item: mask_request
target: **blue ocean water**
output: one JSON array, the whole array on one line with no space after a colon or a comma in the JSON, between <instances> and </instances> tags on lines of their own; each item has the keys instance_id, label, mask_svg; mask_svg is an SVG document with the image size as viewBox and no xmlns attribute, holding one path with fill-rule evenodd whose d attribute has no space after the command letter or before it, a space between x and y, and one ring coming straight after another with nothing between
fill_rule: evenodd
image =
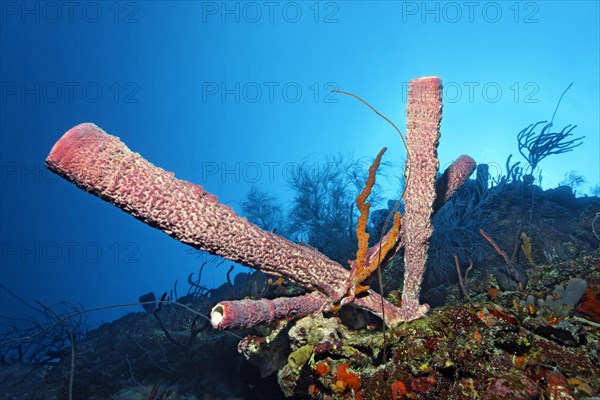
<instances>
[{"instance_id":1,"label":"blue ocean water","mask_svg":"<svg viewBox=\"0 0 600 400\"><path fill-rule=\"evenodd\" d=\"M157 166L200 185L239 212L247 191L255 184L285 203L292 200L286 168L308 157L320 163L328 153L370 158L387 145L386 158L401 171L406 151L394 130L358 101L330 90L350 91L364 99L404 130L408 80L422 76L441 76L444 104L439 154L442 167L466 152L479 163L488 163L494 176L505 174L506 157L523 162L517 148L517 133L533 122L550 120L567 86L554 119L557 128L576 123L575 137L584 136L583 145L568 153L552 156L540 163L541 188L555 188L571 170L585 179L576 194L592 195L600 183L600 53L599 3L595 1L444 2L382 1L263 2L181 1L97 1L85 2L3 1L0 5L0 235L0 284L23 299L51 305L64 300L88 308L135 302L141 294L170 292L178 280L181 291L190 272L197 272L201 260L189 248L48 171L43 164L54 143L72 126L91 121ZM36 312L5 290L0 290L0 316L27 319ZM88 320L95 325L141 309L135 305L88 314ZM226 281L227 264L203 270L203 284L212 289ZM234 274L249 270L237 265Z\"/></svg>"}]
</instances>

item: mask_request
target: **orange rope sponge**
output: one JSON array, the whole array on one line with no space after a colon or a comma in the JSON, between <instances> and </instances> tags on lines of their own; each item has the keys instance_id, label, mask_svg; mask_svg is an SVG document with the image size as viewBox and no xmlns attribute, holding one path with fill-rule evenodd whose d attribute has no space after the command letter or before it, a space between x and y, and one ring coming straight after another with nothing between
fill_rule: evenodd
<instances>
[{"instance_id":1,"label":"orange rope sponge","mask_svg":"<svg viewBox=\"0 0 600 400\"><path fill-rule=\"evenodd\" d=\"M356 200L360 215L357 225L356 231L358 243L358 249L353 273L354 295L367 291L370 287L361 285L375 271L391 248L393 248L399 238L401 217L399 212L395 213L393 225L384 243L379 243L380 249L379 256L368 264L367 258L369 247L369 239L370 235L367 231L367 224L369 215L370 205L366 200L370 193L375 183L376 175L376 171L380 165L381 159L387 148L384 147L377 155L374 162L369 169L369 175L364 189L358 196Z\"/></svg>"}]
</instances>

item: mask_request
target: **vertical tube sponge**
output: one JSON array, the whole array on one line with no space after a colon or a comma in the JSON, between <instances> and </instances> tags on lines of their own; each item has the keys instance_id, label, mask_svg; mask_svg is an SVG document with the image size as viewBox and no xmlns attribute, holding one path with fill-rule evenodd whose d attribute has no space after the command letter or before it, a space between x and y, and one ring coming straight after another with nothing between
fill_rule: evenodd
<instances>
[{"instance_id":1,"label":"vertical tube sponge","mask_svg":"<svg viewBox=\"0 0 600 400\"><path fill-rule=\"evenodd\" d=\"M404 257L405 263L404 284L402 296L402 316L405 321L413 320L422 316L428 309L427 305L419 306L419 295L427 258L429 243L433 230L431 216L436 195L435 190L435 180L439 164L437 156L437 148L440 135L439 131L442 113L442 103L441 80L437 77L423 77L410 81L406 116L407 124L407 144L409 151L406 168L407 174L410 173L405 195L405 213L403 219L403 226L405 249Z\"/></svg>"}]
</instances>

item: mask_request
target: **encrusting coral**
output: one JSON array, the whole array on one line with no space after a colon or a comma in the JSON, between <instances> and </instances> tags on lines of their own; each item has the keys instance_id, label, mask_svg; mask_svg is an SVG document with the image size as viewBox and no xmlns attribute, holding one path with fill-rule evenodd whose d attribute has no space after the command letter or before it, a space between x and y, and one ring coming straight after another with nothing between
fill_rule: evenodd
<instances>
[{"instance_id":1,"label":"encrusting coral","mask_svg":"<svg viewBox=\"0 0 600 400\"><path fill-rule=\"evenodd\" d=\"M410 178L406 193L406 209L401 237L392 230L383 239L382 243L369 248L360 262L368 270L384 256L383 250L394 247L394 254L404 245L406 265L402 310L371 290L366 290L359 287L367 272L350 271L315 250L290 241L273 233L263 230L239 216L229 207L219 203L217 197L207 192L200 186L175 178L174 174L155 166L130 149L116 137L108 134L94 124L84 123L69 130L54 146L46 161L48 168L83 189L113 204L144 222L191 246L296 283L308 291L306 295L273 299L226 301L218 303L211 312L212 326L221 329L251 326L284 318L297 318L333 309L340 304L350 304L368 310L381 317L388 326L419 317L428 310L427 305L419 305L419 294L431 230L431 214L453 195L475 169L475 162L469 156L460 156L445 172L441 181L435 182L438 163L436 152L441 118L441 80L435 77L413 79L409 85L407 120ZM401 217L397 215L393 229L398 230ZM358 297L353 293L357 287L364 292ZM366 248L362 243L361 254Z\"/></svg>"}]
</instances>

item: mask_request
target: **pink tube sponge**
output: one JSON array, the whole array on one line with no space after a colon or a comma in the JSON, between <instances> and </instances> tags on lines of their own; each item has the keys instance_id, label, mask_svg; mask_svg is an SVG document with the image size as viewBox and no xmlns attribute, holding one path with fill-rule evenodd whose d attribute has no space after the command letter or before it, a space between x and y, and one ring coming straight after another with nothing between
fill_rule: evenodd
<instances>
[{"instance_id":1,"label":"pink tube sponge","mask_svg":"<svg viewBox=\"0 0 600 400\"><path fill-rule=\"evenodd\" d=\"M288 299L273 301L246 301L240 305L230 302L224 302L213 310L213 325L221 329L248 325L287 315L300 316L304 314L329 309L346 295L351 284L350 271L311 248L294 243L284 238L262 229L236 214L231 208L219 203L215 196L207 192L200 186L175 178L174 174L157 167L129 149L117 137L109 135L94 124L86 123L72 128L56 143L46 160L47 168L74 183L81 188L117 206L140 220L197 249L204 250L258 270L283 277L303 287L312 293L294 300ZM375 293L370 293L371 299L363 307L379 314L385 309L386 323L394 324L399 313L396 307Z\"/></svg>"},{"instance_id":2,"label":"pink tube sponge","mask_svg":"<svg viewBox=\"0 0 600 400\"><path fill-rule=\"evenodd\" d=\"M211 314L211 322L214 328L220 329L237 328L248 328L253 326L286 318L299 318L314 314L325 309L329 308L330 301L324 294L315 291L309 294L293 297L282 297L271 300L267 299L251 300L222 301L213 307Z\"/></svg>"},{"instance_id":3,"label":"pink tube sponge","mask_svg":"<svg viewBox=\"0 0 600 400\"><path fill-rule=\"evenodd\" d=\"M476 168L476 163L469 155L461 155L454 163L447 168L441 177L437 179L435 188L436 192L436 197L433 206L434 213L437 210L450 199L463 184L473 172Z\"/></svg>"},{"instance_id":4,"label":"pink tube sponge","mask_svg":"<svg viewBox=\"0 0 600 400\"><path fill-rule=\"evenodd\" d=\"M351 304L370 311L383 318L386 325L391 326L400 322L417 318L427 312L428 306L419 304L419 296L432 230L431 217L433 212L454 194L475 168L475 162L468 156L461 156L446 172L436 187L435 176L438 169L437 148L441 118L441 80L435 77L426 77L410 81L407 112L408 178L405 201L405 214L402 218L401 239L396 241L394 253L384 261L389 262L401 247L405 246L405 273L401 310L371 290L354 297L348 290L356 283L350 271L313 249L290 241L273 233L263 230L238 215L229 207L219 203L217 198L198 185L175 178L174 174L155 166L138 154L133 152L115 136L109 135L94 124L86 123L72 128L55 144L46 160L46 167L85 190L113 204L149 225L161 230L181 242L252 268L287 279L306 289L308 294L293 298L229 301L218 303L210 313L213 326L220 329L251 326L281 318L299 317L331 309L341 304ZM370 264L378 259L380 247L376 245L367 251L365 256Z\"/></svg>"},{"instance_id":5,"label":"pink tube sponge","mask_svg":"<svg viewBox=\"0 0 600 400\"><path fill-rule=\"evenodd\" d=\"M136 153L132 152L118 138L107 134L94 124L86 123L72 128L56 143L46 161L48 168L84 189L112 203L146 223L163 231L178 240L198 249L208 251L244 265L286 278L311 291L318 290L326 294L334 301L338 301L347 292L348 280L348 271L322 254L261 229L235 213L230 207L220 204L215 196L208 193L201 186L175 178L173 174L155 166Z\"/></svg>"},{"instance_id":6,"label":"pink tube sponge","mask_svg":"<svg viewBox=\"0 0 600 400\"><path fill-rule=\"evenodd\" d=\"M406 171L408 178L405 195L405 213L403 219L403 241L405 245L405 265L404 284L402 296L402 312L404 320L411 320L419 317L424 309L419 303L419 295L427 258L429 243L433 230L431 218L435 196L435 179L438 168L437 148L440 135L439 130L441 122L442 103L441 80L437 77L426 77L410 80L407 110L407 144L410 156L407 160Z\"/></svg>"}]
</instances>

